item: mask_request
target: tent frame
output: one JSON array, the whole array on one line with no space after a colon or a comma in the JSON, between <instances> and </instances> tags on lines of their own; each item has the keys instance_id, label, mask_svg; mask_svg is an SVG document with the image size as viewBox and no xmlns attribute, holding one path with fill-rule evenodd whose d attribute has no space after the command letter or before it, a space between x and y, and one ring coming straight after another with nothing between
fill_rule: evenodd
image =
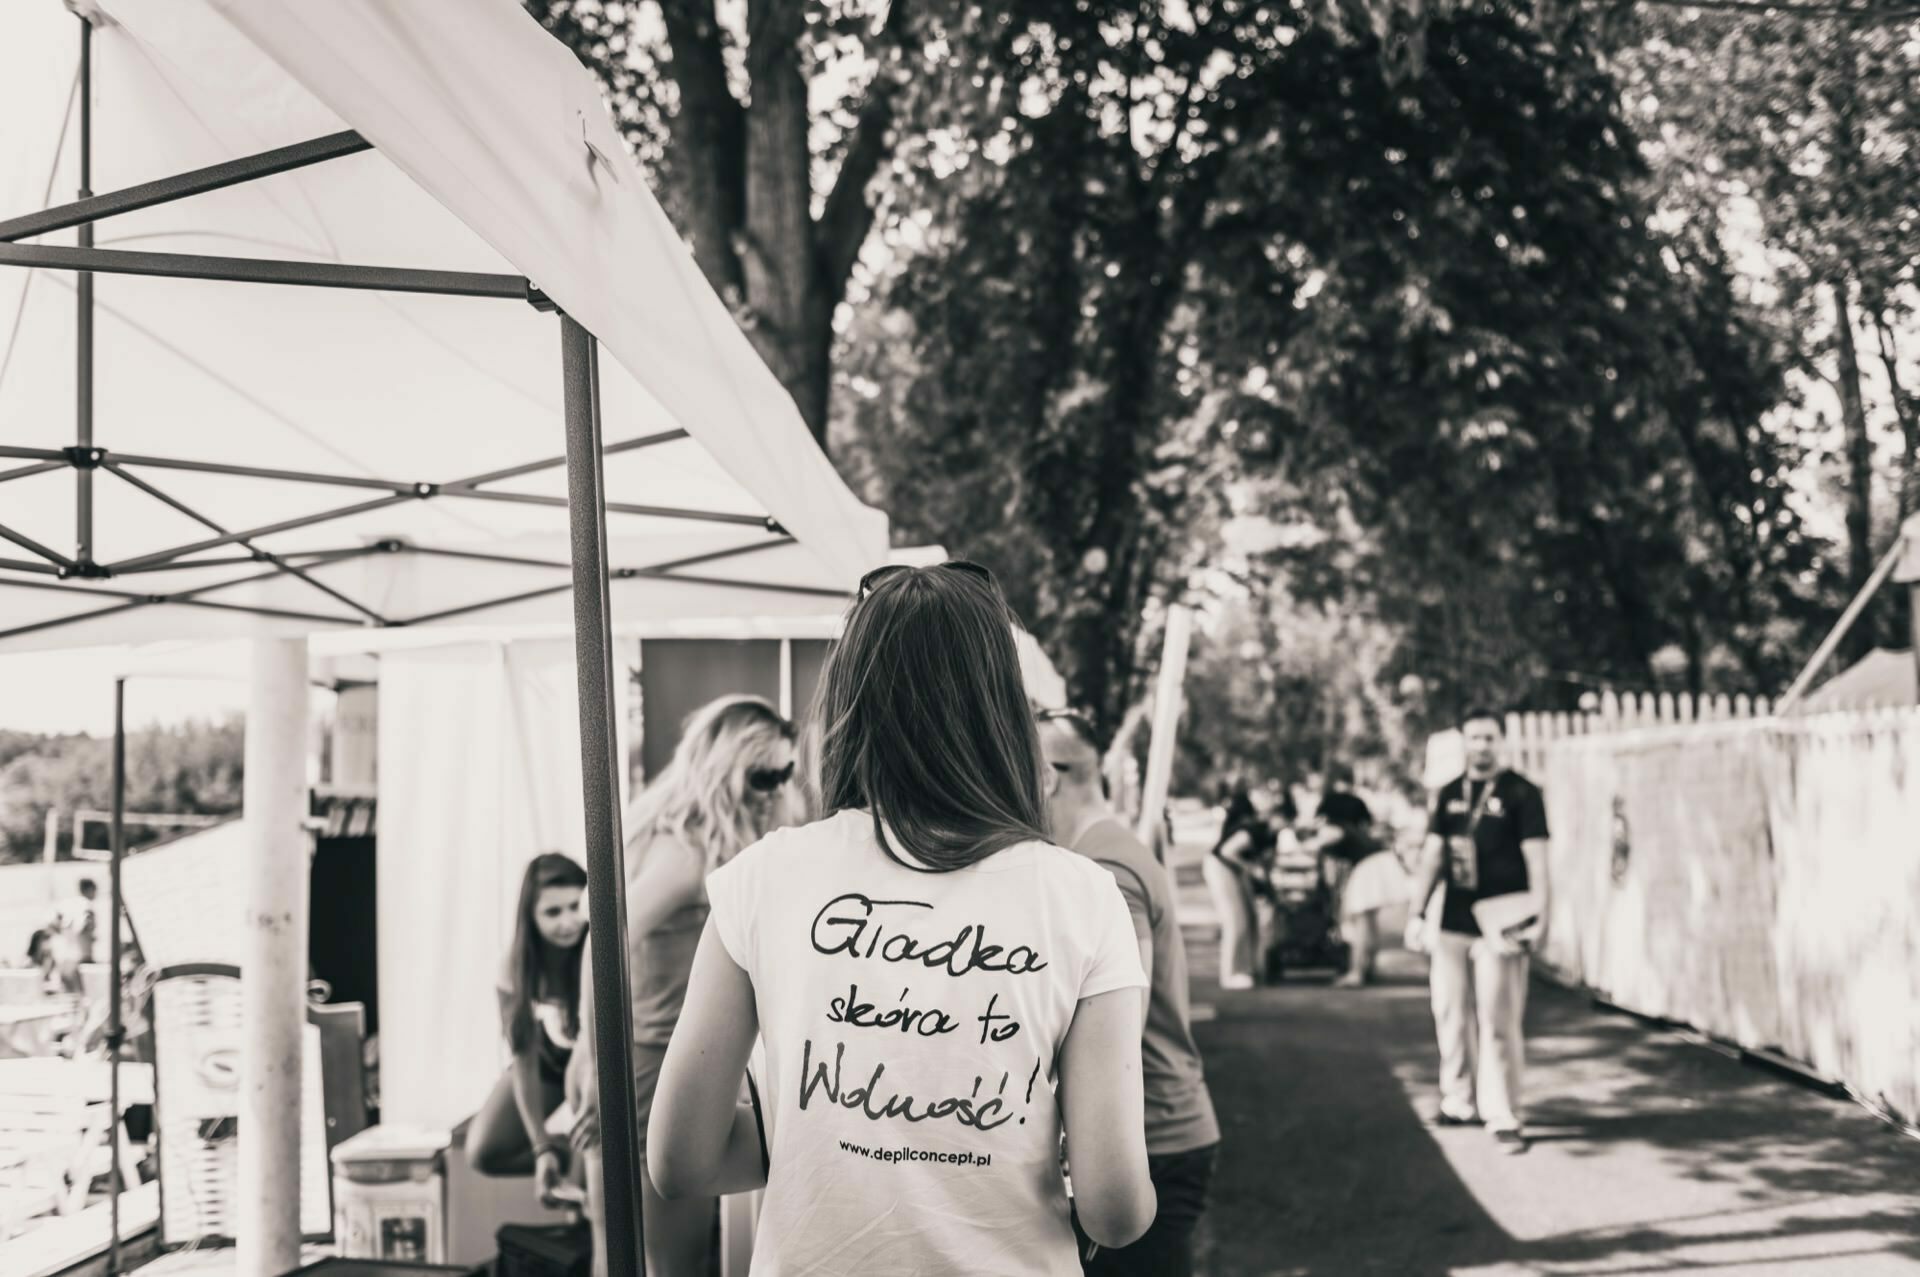
<instances>
[{"instance_id":1,"label":"tent frame","mask_svg":"<svg viewBox=\"0 0 1920 1277\"><path fill-rule=\"evenodd\" d=\"M0 266L75 271L80 289L76 444L59 450L0 444L0 459L28 462L0 472L0 484L70 468L76 483L77 553L70 557L1 522L0 537L34 557L0 559L0 588L48 588L21 575L96 582L149 571L264 565L268 570L168 593L58 587L76 595L95 594L120 600L110 607L1 631L0 640L147 606L219 607L265 617L341 625L404 626L470 615L574 588L566 583L410 617L386 616L318 578L311 569L380 552L476 559L484 556L389 539L351 550L278 554L254 544L264 537L337 521L415 500L453 499L563 508L569 498L502 490L487 485L568 465L564 455L444 481L407 480L236 465L183 458L117 453L93 442L92 276L113 273L202 280L389 291L524 301L547 313L558 308L525 276L99 249L91 247L94 222L374 149L357 132L345 131L96 196L90 190L91 26L82 18L80 192L73 202L0 221ZM230 530L135 471L179 471L375 491L382 496L249 529ZM211 537L104 564L93 558L93 478L101 471L209 529ZM686 574L679 569L794 544L776 519L756 514L610 502L599 497L602 513L705 522L758 529L766 539L665 563L608 569L616 579L663 578L700 586L841 597L841 590ZM201 595L282 576L298 580L346 610L346 615L208 602ZM599 445L602 458L688 438L684 428ZM80 247L22 244L20 239L77 228ZM571 566L557 561L493 556L492 561L557 569ZM246 557L198 558L229 545L248 551Z\"/></svg>"},{"instance_id":2,"label":"tent frame","mask_svg":"<svg viewBox=\"0 0 1920 1277\"><path fill-rule=\"evenodd\" d=\"M477 613L568 590L573 596L587 843L592 977L596 1004L619 1012L597 1017L601 1156L606 1199L605 1240L610 1272L638 1273L642 1254L624 931L625 899L609 586L612 579L658 578L688 584L844 598L842 590L687 574L682 569L794 544L795 539L769 516L607 502L604 458L686 438L681 429L606 444L602 437L597 340L584 326L559 312L565 454L446 482L421 482L232 465L208 461L116 453L95 443L93 428L93 274L117 273L215 281L391 291L522 301L550 314L559 308L524 276L96 249L91 245L96 221L374 149L358 132L342 132L100 195L91 192L91 24L81 15L79 191L71 203L0 221L0 265L77 272L78 350L75 445L61 450L0 446L0 459L29 463L0 472L0 483L70 469L76 484L76 554L69 557L2 523L0 537L33 557L0 559L0 588L54 590L107 601L98 609L0 631L0 639L149 607L186 606L330 625L405 626ZM567 562L386 541L335 550L277 553L256 544L269 535L324 524L411 500L481 500L567 508L572 551ZM568 571L567 582L421 615L388 617L314 576L318 568L377 554L400 553ZM194 509L135 471L183 471L368 490L382 495L331 510L236 532ZM101 471L208 528L212 537L112 563L98 563L93 554L93 478ZM609 563L608 514L713 522L759 529L762 540L651 565L615 568ZM116 1063L124 1040L118 982L120 866L124 853L124 686L117 681L114 765L110 1050ZM306 612L221 602L204 595L274 578L296 579L349 612ZM169 594L110 588L96 583L152 571L257 568ZM564 466L568 482L565 498L493 489L491 483ZM20 244L23 238L76 229L78 247ZM108 1272L119 1271L119 1230L115 1219ZM230 546L246 553L201 557ZM121 1189L115 1161L114 1214Z\"/></svg>"}]
</instances>

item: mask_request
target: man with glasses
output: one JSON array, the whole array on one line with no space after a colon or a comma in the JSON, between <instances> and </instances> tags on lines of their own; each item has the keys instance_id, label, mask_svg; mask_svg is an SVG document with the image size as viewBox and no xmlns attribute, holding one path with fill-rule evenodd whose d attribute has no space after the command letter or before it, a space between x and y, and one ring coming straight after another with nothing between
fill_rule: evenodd
<instances>
[{"instance_id":1,"label":"man with glasses","mask_svg":"<svg viewBox=\"0 0 1920 1277\"><path fill-rule=\"evenodd\" d=\"M1052 833L1057 844L1094 860L1113 874L1127 903L1149 981L1142 1045L1146 1130L1150 1175L1158 1197L1158 1212L1150 1230L1130 1247L1089 1253L1082 1237L1085 1274L1185 1277L1192 1272L1192 1236L1206 1203L1220 1133L1190 1026L1186 956L1175 913L1172 881L1167 871L1116 815L1102 789L1100 738L1089 719L1074 711L1046 710L1038 714Z\"/></svg>"}]
</instances>

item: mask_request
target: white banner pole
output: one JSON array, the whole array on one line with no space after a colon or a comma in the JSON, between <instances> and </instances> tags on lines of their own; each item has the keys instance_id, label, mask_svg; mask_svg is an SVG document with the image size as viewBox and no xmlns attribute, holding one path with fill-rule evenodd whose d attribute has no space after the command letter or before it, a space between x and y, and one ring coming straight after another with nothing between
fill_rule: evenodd
<instances>
[{"instance_id":1,"label":"white banner pole","mask_svg":"<svg viewBox=\"0 0 1920 1277\"><path fill-rule=\"evenodd\" d=\"M1186 665L1191 636L1192 614L1188 608L1175 604L1168 611L1162 658L1155 693L1151 736L1140 811L1136 831L1141 840L1151 846L1168 798Z\"/></svg>"}]
</instances>

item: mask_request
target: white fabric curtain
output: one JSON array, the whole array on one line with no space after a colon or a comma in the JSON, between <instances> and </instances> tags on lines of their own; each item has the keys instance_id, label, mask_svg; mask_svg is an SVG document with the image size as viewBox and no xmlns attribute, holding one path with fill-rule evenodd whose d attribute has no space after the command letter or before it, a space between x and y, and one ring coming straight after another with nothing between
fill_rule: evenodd
<instances>
[{"instance_id":1,"label":"white fabric curtain","mask_svg":"<svg viewBox=\"0 0 1920 1277\"><path fill-rule=\"evenodd\" d=\"M584 862L584 826L574 653L571 639L543 639L391 652L381 658L378 756L380 801L378 850L382 1115L385 1122L449 1128L472 1114L507 1062L493 991L502 956L511 940L519 881L529 859L542 851L561 851ZM618 677L617 729L625 730L625 677Z\"/></svg>"}]
</instances>

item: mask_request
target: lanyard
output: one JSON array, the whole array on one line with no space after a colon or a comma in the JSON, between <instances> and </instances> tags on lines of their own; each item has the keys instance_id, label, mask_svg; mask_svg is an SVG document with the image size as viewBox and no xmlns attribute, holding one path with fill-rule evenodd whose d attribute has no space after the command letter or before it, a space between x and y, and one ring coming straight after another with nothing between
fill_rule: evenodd
<instances>
[{"instance_id":1,"label":"lanyard","mask_svg":"<svg viewBox=\"0 0 1920 1277\"><path fill-rule=\"evenodd\" d=\"M1479 825L1484 817L1495 787L1502 773L1498 771L1486 779L1484 788L1479 797L1473 804L1466 833L1469 838L1475 837ZM1462 779L1467 793L1471 794L1473 781L1469 775Z\"/></svg>"}]
</instances>

